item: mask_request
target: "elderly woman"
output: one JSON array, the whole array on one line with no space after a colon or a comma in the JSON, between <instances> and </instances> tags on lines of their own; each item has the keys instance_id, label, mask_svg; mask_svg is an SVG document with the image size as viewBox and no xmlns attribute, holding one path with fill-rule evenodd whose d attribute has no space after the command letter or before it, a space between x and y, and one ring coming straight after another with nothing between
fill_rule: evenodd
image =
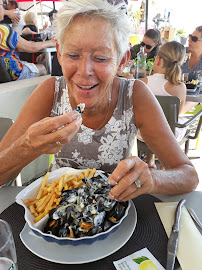
<instances>
[{"instance_id":1,"label":"elderly woman","mask_svg":"<svg viewBox=\"0 0 202 270\"><path fill-rule=\"evenodd\" d=\"M24 21L26 25L23 28L22 34L24 35L31 34L37 34L38 32L36 25L36 18L34 13L32 12L27 11L23 16Z\"/></svg>"},{"instance_id":2,"label":"elderly woman","mask_svg":"<svg viewBox=\"0 0 202 270\"><path fill-rule=\"evenodd\" d=\"M202 26L198 26L193 33L189 35L189 50L191 53L191 54L190 58L187 58L187 60L182 66L182 72L185 73L189 73L189 80L196 79L198 78L198 74L199 72L202 77Z\"/></svg>"},{"instance_id":3,"label":"elderly woman","mask_svg":"<svg viewBox=\"0 0 202 270\"><path fill-rule=\"evenodd\" d=\"M15 177L23 167L42 154L56 154L52 165L52 170L63 166L70 166L77 168L95 167L110 172L109 182L114 186L111 191L109 197L119 200L127 200L145 193L177 194L189 192L196 188L198 181L197 174L192 164L181 150L167 123L159 105L145 84L140 81L121 79L115 75L123 70L130 56L128 47L129 35L129 23L128 18L121 4L114 5L102 0L70 0L58 11L56 30L58 43L56 44L59 60L64 76L57 78L52 77L42 82L28 99L16 121L1 142L0 149L0 178L2 184ZM142 161L136 156L130 156L138 127L147 144L155 153L165 168L165 171L149 169L147 164ZM80 103L85 103L85 109L82 118L72 109ZM165 141L169 148L164 147Z\"/></svg>"}]
</instances>

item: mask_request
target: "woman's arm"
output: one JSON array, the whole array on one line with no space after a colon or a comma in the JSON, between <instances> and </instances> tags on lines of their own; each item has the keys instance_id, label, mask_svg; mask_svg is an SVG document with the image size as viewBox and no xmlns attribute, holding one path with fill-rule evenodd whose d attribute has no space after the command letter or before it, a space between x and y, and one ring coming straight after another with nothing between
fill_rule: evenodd
<instances>
[{"instance_id":1,"label":"woman's arm","mask_svg":"<svg viewBox=\"0 0 202 270\"><path fill-rule=\"evenodd\" d=\"M45 48L52 47L56 46L55 45L55 41L54 40L50 40L42 42L38 42L28 41L24 39L20 36L18 36L19 38L18 42L16 46L16 48L25 52L32 53L34 53L39 51Z\"/></svg>"},{"instance_id":2,"label":"woman's arm","mask_svg":"<svg viewBox=\"0 0 202 270\"><path fill-rule=\"evenodd\" d=\"M165 170L149 169L147 164L142 161L137 157L131 157L120 162L117 167L109 178L110 182L112 180L119 183L111 191L110 197L115 197L119 200L127 200L145 193L174 194L181 194L190 192L196 188L199 180L196 172L192 164L187 157L182 151L177 142L166 120L163 112L155 97L148 90L147 86L140 81L136 81L134 84L134 91L133 96L135 121L136 125L140 130L143 138L147 145L155 154L158 158L161 164L164 166ZM141 188L137 190L137 186L133 183L137 179L139 179L141 183Z\"/></svg>"},{"instance_id":3,"label":"woman's arm","mask_svg":"<svg viewBox=\"0 0 202 270\"><path fill-rule=\"evenodd\" d=\"M82 120L74 111L67 114L55 117L50 117L54 94L55 77L51 77L40 84L28 99L15 122L5 135L0 144L0 185L1 185L15 178L22 168L38 157L43 154L50 154L57 153L62 147L57 145L55 141L59 141L63 144L69 142L79 129Z\"/></svg>"},{"instance_id":4,"label":"woman's arm","mask_svg":"<svg viewBox=\"0 0 202 270\"><path fill-rule=\"evenodd\" d=\"M18 23L20 21L20 17L16 11L15 9L11 10L6 10L5 8L4 13L4 15L7 15L12 21L13 22Z\"/></svg>"}]
</instances>

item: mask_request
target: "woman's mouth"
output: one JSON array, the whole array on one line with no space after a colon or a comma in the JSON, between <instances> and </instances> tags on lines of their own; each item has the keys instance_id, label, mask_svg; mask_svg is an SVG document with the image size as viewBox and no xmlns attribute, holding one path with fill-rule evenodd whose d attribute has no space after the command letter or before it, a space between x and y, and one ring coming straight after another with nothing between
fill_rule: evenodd
<instances>
[{"instance_id":1,"label":"woman's mouth","mask_svg":"<svg viewBox=\"0 0 202 270\"><path fill-rule=\"evenodd\" d=\"M92 85L87 85L89 86L83 85L78 85L77 83L77 85L80 89L85 91L86 90L91 90L95 88L98 84Z\"/></svg>"}]
</instances>

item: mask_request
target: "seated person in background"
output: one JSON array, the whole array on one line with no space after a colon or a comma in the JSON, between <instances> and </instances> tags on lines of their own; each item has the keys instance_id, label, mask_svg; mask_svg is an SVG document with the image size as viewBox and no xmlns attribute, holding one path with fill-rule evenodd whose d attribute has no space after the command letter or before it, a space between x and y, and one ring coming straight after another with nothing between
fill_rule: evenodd
<instances>
[{"instance_id":1,"label":"seated person in background","mask_svg":"<svg viewBox=\"0 0 202 270\"><path fill-rule=\"evenodd\" d=\"M139 53L141 45L142 46L144 47L144 52L147 53L147 60L149 59L154 61L156 55L157 55L160 45L162 44L161 35L160 31L156 29L148 29L144 35L142 42L139 44L135 45L130 49L131 57L132 60L136 58L137 57L137 53Z\"/></svg>"},{"instance_id":2,"label":"seated person in background","mask_svg":"<svg viewBox=\"0 0 202 270\"><path fill-rule=\"evenodd\" d=\"M186 61L182 66L182 72L185 73L189 73L189 81L190 81L198 79L198 72L202 77L202 26L198 26L195 30L190 36L189 34L189 50L191 53L190 57L188 57Z\"/></svg>"},{"instance_id":3,"label":"seated person in background","mask_svg":"<svg viewBox=\"0 0 202 270\"><path fill-rule=\"evenodd\" d=\"M12 27L20 36L22 33L22 29L25 24L24 19L23 21L23 16L24 12L21 10L19 10L18 5L18 3L17 2L13 0L9 0L7 6L9 11L10 10L16 9L16 12L20 17L19 23L18 21L17 23L15 22L12 23Z\"/></svg>"},{"instance_id":4,"label":"seated person in background","mask_svg":"<svg viewBox=\"0 0 202 270\"><path fill-rule=\"evenodd\" d=\"M23 18L25 23L25 27L24 25L22 32L22 35L37 34L38 34L38 31L36 25L36 21L35 14L32 12L28 11L24 14Z\"/></svg>"},{"instance_id":5,"label":"seated person in background","mask_svg":"<svg viewBox=\"0 0 202 270\"><path fill-rule=\"evenodd\" d=\"M172 42L167 42L161 46L154 62L153 70L154 74L145 78L139 79L145 82L154 95L167 96L175 96L179 97L180 101L180 107L179 112L180 114L185 112L189 109L197 105L197 103L191 102L186 102L186 88L185 84L181 82L181 76L182 74L180 65L181 66L184 60L185 54L185 48L182 44L175 41L170 41ZM186 129L176 128L176 138L179 142L183 138L186 131ZM154 155L147 153L147 162L150 167L154 167ZM142 141L141 135L137 138ZM179 117L179 123L183 121Z\"/></svg>"},{"instance_id":6,"label":"seated person in background","mask_svg":"<svg viewBox=\"0 0 202 270\"><path fill-rule=\"evenodd\" d=\"M53 9L55 10L53 10L48 14L50 23L50 26L46 27L40 34L41 34L41 38L43 41L49 39L51 39L52 38L54 33L53 34L53 29L52 25L54 18L57 13L57 10Z\"/></svg>"},{"instance_id":7,"label":"seated person in background","mask_svg":"<svg viewBox=\"0 0 202 270\"><path fill-rule=\"evenodd\" d=\"M18 23L20 21L20 17L18 13L17 14L15 9L9 10L8 11L7 4L7 0L0 0L0 23L8 24L12 24L12 22Z\"/></svg>"},{"instance_id":8,"label":"seated person in background","mask_svg":"<svg viewBox=\"0 0 202 270\"><path fill-rule=\"evenodd\" d=\"M17 52L17 49L20 50L31 53L33 52L37 52L43 49L48 47L55 46L55 42L51 40L43 42L35 42L27 41L20 36L9 26L0 24L0 56L5 67L9 75L11 80L18 80L30 78L47 74L45 67L40 64L35 65L35 64L24 62L26 61L21 61Z\"/></svg>"},{"instance_id":9,"label":"seated person in background","mask_svg":"<svg viewBox=\"0 0 202 270\"><path fill-rule=\"evenodd\" d=\"M22 168L42 154L55 154L50 170L66 166L70 166L74 168L83 168L90 167L111 172L108 180L113 187L110 192L109 198L124 201L146 193L181 194L189 192L196 188L199 180L193 165L182 151L168 125L163 113L160 109L157 101L146 85L139 80L129 80L115 76L123 70L130 56L129 47L130 24L128 16L122 8L123 3L114 5L102 0L73 0L65 2L58 12L56 23L56 45L59 63L62 67L64 77L51 77L42 82L35 90L25 103L17 119L0 143L0 183L3 184L12 179L19 173ZM146 142L164 165L165 171L149 169L147 164L131 154L138 127ZM85 108L82 117L76 112L72 110L80 103L85 103ZM138 178L142 187L136 183ZM166 143L170 148L163 147Z\"/></svg>"}]
</instances>

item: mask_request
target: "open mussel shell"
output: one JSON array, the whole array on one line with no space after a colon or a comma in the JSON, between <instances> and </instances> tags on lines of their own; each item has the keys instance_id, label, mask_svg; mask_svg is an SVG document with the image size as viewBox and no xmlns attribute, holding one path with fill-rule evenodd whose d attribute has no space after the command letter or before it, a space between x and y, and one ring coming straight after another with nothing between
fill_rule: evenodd
<instances>
[{"instance_id":1,"label":"open mussel shell","mask_svg":"<svg viewBox=\"0 0 202 270\"><path fill-rule=\"evenodd\" d=\"M126 216L129 208L129 202L118 202L114 200L110 200L108 196L111 188L107 180L108 179L106 175L98 175L90 179L86 178L83 181L83 186L73 190L63 191L60 197L62 197L60 204L55 208L50 211L48 220L44 228L44 233L49 234L51 236L63 239L69 239L74 240L94 238L99 235L105 235L119 225Z\"/></svg>"}]
</instances>

